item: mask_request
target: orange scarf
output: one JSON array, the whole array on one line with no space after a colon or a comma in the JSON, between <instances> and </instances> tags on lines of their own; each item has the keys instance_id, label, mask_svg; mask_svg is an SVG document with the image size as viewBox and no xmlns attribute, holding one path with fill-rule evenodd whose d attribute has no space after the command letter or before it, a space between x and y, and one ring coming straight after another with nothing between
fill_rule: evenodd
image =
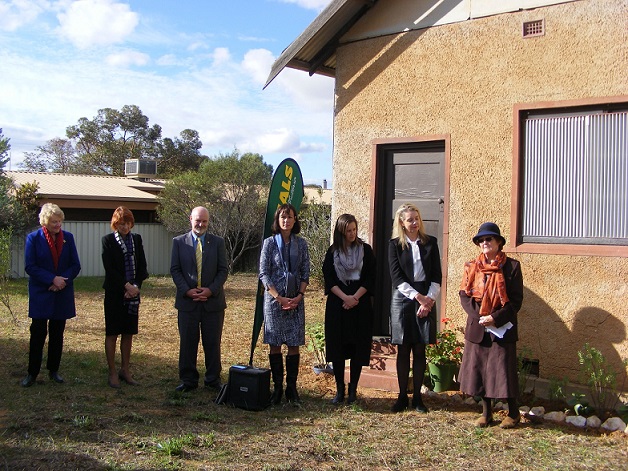
<instances>
[{"instance_id":1,"label":"orange scarf","mask_svg":"<svg viewBox=\"0 0 628 471\"><path fill-rule=\"evenodd\" d=\"M462 290L470 297L481 303L479 312L481 316L489 315L498 308L504 306L509 300L506 290L505 280L502 269L506 261L506 254L500 251L497 255L496 259L493 263L488 263L484 254L480 254L477 259L470 262L465 263L465 269L460 289Z\"/></svg>"}]
</instances>

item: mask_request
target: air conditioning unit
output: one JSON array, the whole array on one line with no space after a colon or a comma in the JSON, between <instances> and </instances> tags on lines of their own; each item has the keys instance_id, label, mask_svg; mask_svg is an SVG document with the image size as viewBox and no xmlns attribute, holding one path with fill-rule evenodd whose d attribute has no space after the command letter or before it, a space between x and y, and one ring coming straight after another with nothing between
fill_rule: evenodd
<instances>
[{"instance_id":1,"label":"air conditioning unit","mask_svg":"<svg viewBox=\"0 0 628 471\"><path fill-rule=\"evenodd\" d=\"M141 159L129 159L125 161L125 174L127 177L140 178L154 178L157 174L157 162L153 160Z\"/></svg>"}]
</instances>

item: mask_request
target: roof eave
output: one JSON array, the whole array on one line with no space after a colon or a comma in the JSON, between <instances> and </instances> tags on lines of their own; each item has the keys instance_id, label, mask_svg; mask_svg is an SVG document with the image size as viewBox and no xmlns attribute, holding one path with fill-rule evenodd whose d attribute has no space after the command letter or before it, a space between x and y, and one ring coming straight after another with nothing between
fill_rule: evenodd
<instances>
[{"instance_id":1,"label":"roof eave","mask_svg":"<svg viewBox=\"0 0 628 471\"><path fill-rule=\"evenodd\" d=\"M341 36L367 12L379 0L333 0L308 27L287 47L273 64L268 78L263 88L267 87L285 67L306 71L311 75L316 74L335 77L335 68L325 65L326 61L335 54ZM334 28L324 32L324 27L342 10L349 17ZM307 47L315 47L315 52L310 59L298 58ZM320 41L321 46L313 46Z\"/></svg>"}]
</instances>

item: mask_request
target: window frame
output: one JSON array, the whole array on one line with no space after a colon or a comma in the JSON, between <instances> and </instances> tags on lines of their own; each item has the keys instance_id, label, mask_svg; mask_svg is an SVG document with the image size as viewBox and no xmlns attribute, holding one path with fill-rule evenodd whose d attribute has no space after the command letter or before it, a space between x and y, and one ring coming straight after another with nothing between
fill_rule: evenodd
<instances>
[{"instance_id":1,"label":"window frame","mask_svg":"<svg viewBox=\"0 0 628 471\"><path fill-rule=\"evenodd\" d=\"M525 118L531 113L537 113L545 111L558 113L577 112L585 112L593 109L616 110L628 107L628 95L620 96L550 102L524 103L515 104L513 108L513 155L511 205L511 221L508 245L505 250L515 253L550 254L565 255L619 257L628 257L628 245L597 245L556 243L522 242L521 238L522 222L523 190L524 140Z\"/></svg>"}]
</instances>

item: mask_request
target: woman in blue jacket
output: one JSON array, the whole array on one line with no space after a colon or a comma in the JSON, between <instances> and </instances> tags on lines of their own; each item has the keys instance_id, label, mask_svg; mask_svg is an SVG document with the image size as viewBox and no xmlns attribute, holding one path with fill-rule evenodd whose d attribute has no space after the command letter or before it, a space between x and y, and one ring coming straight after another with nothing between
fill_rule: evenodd
<instances>
[{"instance_id":1,"label":"woman in blue jacket","mask_svg":"<svg viewBox=\"0 0 628 471\"><path fill-rule=\"evenodd\" d=\"M57 204L47 203L42 206L39 216L41 228L27 236L25 248L25 270L29 277L29 315L31 319L28 375L21 382L22 387L29 387L34 383L40 371L45 340L48 335L48 348L47 367L50 379L58 383L64 383L63 378L58 374L63 345L63 338L66 320L76 316L73 283L81 268L73 234L61 230L64 214Z\"/></svg>"}]
</instances>

